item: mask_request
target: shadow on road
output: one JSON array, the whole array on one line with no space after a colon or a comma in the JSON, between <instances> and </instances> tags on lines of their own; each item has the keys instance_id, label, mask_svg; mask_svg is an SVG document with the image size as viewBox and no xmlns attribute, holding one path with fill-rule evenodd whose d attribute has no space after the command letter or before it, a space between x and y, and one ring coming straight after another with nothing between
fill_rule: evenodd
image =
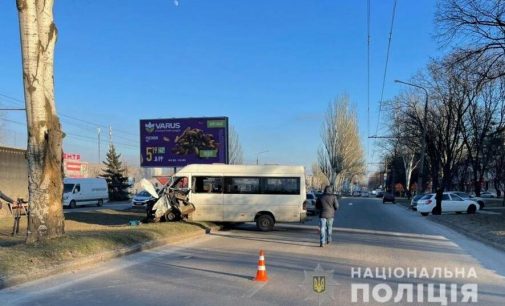
<instances>
[{"instance_id":1,"label":"shadow on road","mask_svg":"<svg viewBox=\"0 0 505 306\"><path fill-rule=\"evenodd\" d=\"M115 211L91 211L89 212L75 212L71 214L67 214L64 219L68 220L91 224L110 226L123 226L127 224L131 220L135 220L140 219L145 216L145 212L137 212Z\"/></svg>"}]
</instances>

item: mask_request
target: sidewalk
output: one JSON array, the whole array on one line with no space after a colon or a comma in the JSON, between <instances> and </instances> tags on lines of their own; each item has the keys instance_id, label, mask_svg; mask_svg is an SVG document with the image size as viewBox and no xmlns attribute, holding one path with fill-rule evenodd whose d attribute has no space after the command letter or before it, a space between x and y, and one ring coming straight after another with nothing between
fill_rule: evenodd
<instances>
[{"instance_id":1,"label":"sidewalk","mask_svg":"<svg viewBox=\"0 0 505 306\"><path fill-rule=\"evenodd\" d=\"M76 212L66 216L65 225L65 236L39 244L27 245L23 242L26 235L26 218L23 218L20 227L22 231L17 236L11 237L12 218L0 218L0 289L63 272L70 271L83 267L87 267L114 258L166 244L195 239L220 228L212 224L176 222L170 223L152 223L133 226L128 225L129 220L138 220L146 214L144 212L130 211L101 210L89 212Z\"/></svg>"},{"instance_id":2,"label":"sidewalk","mask_svg":"<svg viewBox=\"0 0 505 306\"><path fill-rule=\"evenodd\" d=\"M445 213L441 215L431 215L427 217L421 217L419 213L419 218L424 218L446 226L471 238L479 241L500 250L505 251L505 208L499 207L486 207L485 209L474 214L468 214L464 213L460 214L450 213ZM406 209L410 210L409 205L405 198L400 201L397 200L397 203Z\"/></svg>"}]
</instances>

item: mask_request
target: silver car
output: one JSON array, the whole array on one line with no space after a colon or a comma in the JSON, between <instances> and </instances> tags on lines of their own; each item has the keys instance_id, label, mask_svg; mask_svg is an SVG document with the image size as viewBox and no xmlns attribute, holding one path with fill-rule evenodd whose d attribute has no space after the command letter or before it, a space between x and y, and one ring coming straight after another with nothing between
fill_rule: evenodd
<instances>
[{"instance_id":1,"label":"silver car","mask_svg":"<svg viewBox=\"0 0 505 306\"><path fill-rule=\"evenodd\" d=\"M307 205L306 206L307 214L310 215L315 215L316 213L316 202L317 198L315 194L311 193L307 193L306 196L306 201Z\"/></svg>"},{"instance_id":2,"label":"silver car","mask_svg":"<svg viewBox=\"0 0 505 306\"><path fill-rule=\"evenodd\" d=\"M146 203L153 198L147 191L141 191L135 195L132 201L132 207L136 208L145 207Z\"/></svg>"}]
</instances>

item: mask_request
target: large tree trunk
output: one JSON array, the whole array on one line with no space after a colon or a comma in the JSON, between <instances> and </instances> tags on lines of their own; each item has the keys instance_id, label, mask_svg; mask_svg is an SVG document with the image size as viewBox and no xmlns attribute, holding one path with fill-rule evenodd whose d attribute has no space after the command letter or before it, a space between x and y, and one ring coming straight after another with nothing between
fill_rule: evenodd
<instances>
[{"instance_id":1,"label":"large tree trunk","mask_svg":"<svg viewBox=\"0 0 505 306\"><path fill-rule=\"evenodd\" d=\"M54 49L57 35L57 31L53 19L53 0L17 0L17 5L19 16L23 65L23 77L27 119L28 137L27 157L29 172L29 200L30 214L27 238L27 243L32 243L64 235L64 220L62 202L63 175L62 168L62 134L59 119L56 114L54 99L54 82L53 77Z\"/></svg>"}]
</instances>

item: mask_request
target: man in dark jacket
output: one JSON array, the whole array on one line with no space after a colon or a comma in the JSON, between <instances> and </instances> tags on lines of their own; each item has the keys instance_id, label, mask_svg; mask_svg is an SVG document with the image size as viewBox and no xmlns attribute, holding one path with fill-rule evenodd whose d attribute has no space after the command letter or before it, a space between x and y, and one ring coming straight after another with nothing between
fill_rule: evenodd
<instances>
[{"instance_id":1,"label":"man in dark jacket","mask_svg":"<svg viewBox=\"0 0 505 306\"><path fill-rule=\"evenodd\" d=\"M320 213L320 223L319 221L320 229L320 247L324 247L324 244L329 244L332 240L332 227L335 213L339 206L336 196L333 193L332 195L330 186L326 186L325 190L323 195L317 199L316 204L316 209L318 209Z\"/></svg>"}]
</instances>

